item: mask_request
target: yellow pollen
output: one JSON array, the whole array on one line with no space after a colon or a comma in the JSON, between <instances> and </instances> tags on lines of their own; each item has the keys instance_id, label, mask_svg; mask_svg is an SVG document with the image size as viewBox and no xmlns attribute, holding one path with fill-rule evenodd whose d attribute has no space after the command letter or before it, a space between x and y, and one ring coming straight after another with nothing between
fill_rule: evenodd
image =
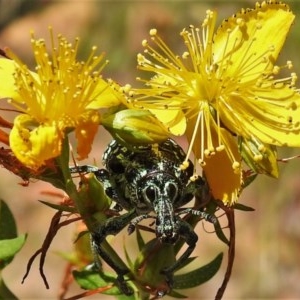
<instances>
[{"instance_id":1,"label":"yellow pollen","mask_svg":"<svg viewBox=\"0 0 300 300\"><path fill-rule=\"evenodd\" d=\"M260 6L263 8L265 8L267 5L266 1L263 1ZM258 5L259 7L259 2Z\"/></svg>"},{"instance_id":2,"label":"yellow pollen","mask_svg":"<svg viewBox=\"0 0 300 300\"><path fill-rule=\"evenodd\" d=\"M225 148L225 146L224 145L220 145L216 147L216 151L219 152L223 151Z\"/></svg>"},{"instance_id":3,"label":"yellow pollen","mask_svg":"<svg viewBox=\"0 0 300 300\"><path fill-rule=\"evenodd\" d=\"M155 29L151 29L149 33L151 36L155 36L157 33L157 29L153 28Z\"/></svg>"},{"instance_id":4,"label":"yellow pollen","mask_svg":"<svg viewBox=\"0 0 300 300\"><path fill-rule=\"evenodd\" d=\"M263 155L261 154L258 154L254 155L254 161L257 162L262 161L263 157Z\"/></svg>"},{"instance_id":5,"label":"yellow pollen","mask_svg":"<svg viewBox=\"0 0 300 300\"><path fill-rule=\"evenodd\" d=\"M296 73L291 73L291 86L294 86L297 80L297 77Z\"/></svg>"},{"instance_id":6,"label":"yellow pollen","mask_svg":"<svg viewBox=\"0 0 300 300\"><path fill-rule=\"evenodd\" d=\"M198 162L202 168L203 167L207 164L206 163L203 159L199 159Z\"/></svg>"},{"instance_id":7,"label":"yellow pollen","mask_svg":"<svg viewBox=\"0 0 300 300\"><path fill-rule=\"evenodd\" d=\"M235 170L239 170L240 168L240 163L236 161L234 161L232 165L232 168Z\"/></svg>"},{"instance_id":8,"label":"yellow pollen","mask_svg":"<svg viewBox=\"0 0 300 300\"><path fill-rule=\"evenodd\" d=\"M130 92L131 88L131 85L130 84L126 84L123 88L123 91L126 93Z\"/></svg>"},{"instance_id":9,"label":"yellow pollen","mask_svg":"<svg viewBox=\"0 0 300 300\"><path fill-rule=\"evenodd\" d=\"M187 59L190 55L189 52L188 53L187 51L183 53L182 56L183 59Z\"/></svg>"},{"instance_id":10,"label":"yellow pollen","mask_svg":"<svg viewBox=\"0 0 300 300\"><path fill-rule=\"evenodd\" d=\"M204 152L205 157L209 158L210 157L214 155L215 155L215 153L214 148L210 148L212 149L205 149Z\"/></svg>"},{"instance_id":11,"label":"yellow pollen","mask_svg":"<svg viewBox=\"0 0 300 300\"><path fill-rule=\"evenodd\" d=\"M200 177L196 174L193 174L190 178L190 181L194 182Z\"/></svg>"},{"instance_id":12,"label":"yellow pollen","mask_svg":"<svg viewBox=\"0 0 300 300\"><path fill-rule=\"evenodd\" d=\"M186 160L184 161L183 162L180 166L180 168L179 166L180 170L186 170L188 168L189 164L190 163Z\"/></svg>"},{"instance_id":13,"label":"yellow pollen","mask_svg":"<svg viewBox=\"0 0 300 300\"><path fill-rule=\"evenodd\" d=\"M148 45L148 42L145 38L142 42L142 46L145 47Z\"/></svg>"},{"instance_id":14,"label":"yellow pollen","mask_svg":"<svg viewBox=\"0 0 300 300\"><path fill-rule=\"evenodd\" d=\"M287 65L288 69L292 69L293 67L292 61L288 60L290 61L287 61Z\"/></svg>"},{"instance_id":15,"label":"yellow pollen","mask_svg":"<svg viewBox=\"0 0 300 300\"><path fill-rule=\"evenodd\" d=\"M240 18L237 18L236 22L239 27L242 27L246 24L245 23L244 19Z\"/></svg>"},{"instance_id":16,"label":"yellow pollen","mask_svg":"<svg viewBox=\"0 0 300 300\"><path fill-rule=\"evenodd\" d=\"M273 69L272 73L276 75L277 74L279 73L280 69L280 67L278 66L274 66Z\"/></svg>"}]
</instances>

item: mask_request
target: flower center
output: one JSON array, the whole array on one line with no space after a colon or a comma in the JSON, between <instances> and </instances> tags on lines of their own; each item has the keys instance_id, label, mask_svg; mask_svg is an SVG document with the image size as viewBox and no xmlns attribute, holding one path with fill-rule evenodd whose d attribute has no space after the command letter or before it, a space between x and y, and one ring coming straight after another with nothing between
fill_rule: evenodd
<instances>
[{"instance_id":1,"label":"flower center","mask_svg":"<svg viewBox=\"0 0 300 300\"><path fill-rule=\"evenodd\" d=\"M57 122L57 124L64 123L64 127L68 126L72 127L76 124L76 119L96 97L94 92L101 78L100 73L107 62L101 63L104 55L96 56L96 47L93 47L90 55L86 62L77 61L76 58L79 42L76 38L74 46L70 43L62 36L58 34L58 46L55 45L52 28L49 28L51 40L51 55L48 54L44 39L35 39L33 33L31 33L31 41L35 57L36 63L35 73L31 72L10 50L9 55L17 64L16 71L14 75L16 88L23 102L12 100L12 103L20 110L30 115L40 123L46 123Z\"/></svg>"}]
</instances>

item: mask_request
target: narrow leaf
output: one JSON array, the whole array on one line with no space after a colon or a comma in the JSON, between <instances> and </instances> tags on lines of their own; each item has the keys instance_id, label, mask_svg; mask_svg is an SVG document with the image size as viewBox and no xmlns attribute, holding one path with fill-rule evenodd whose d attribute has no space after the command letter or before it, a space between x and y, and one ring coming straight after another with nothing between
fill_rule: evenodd
<instances>
[{"instance_id":1,"label":"narrow leaf","mask_svg":"<svg viewBox=\"0 0 300 300\"><path fill-rule=\"evenodd\" d=\"M175 298L183 299L188 298L188 297L182 294L181 294L174 290L172 290L169 294L168 292L168 296Z\"/></svg>"},{"instance_id":2,"label":"narrow leaf","mask_svg":"<svg viewBox=\"0 0 300 300\"><path fill-rule=\"evenodd\" d=\"M24 244L26 240L26 235L20 235L19 237L11 239L4 240L0 240L0 259L1 265L0 263L0 268L4 268L4 266L8 264L13 258L16 253L21 249Z\"/></svg>"},{"instance_id":3,"label":"narrow leaf","mask_svg":"<svg viewBox=\"0 0 300 300\"><path fill-rule=\"evenodd\" d=\"M115 286L113 286L115 284L116 276L98 271L92 270L85 270L83 271L75 271L74 270L73 275L75 279L80 286L82 288L88 290L92 290L96 289L100 287L106 287L111 285L112 287L109 289L104 291L103 294L118 296L122 294L119 289ZM135 299L134 295L126 298L127 300L131 300Z\"/></svg>"},{"instance_id":4,"label":"narrow leaf","mask_svg":"<svg viewBox=\"0 0 300 300\"><path fill-rule=\"evenodd\" d=\"M13 214L12 213L7 204L2 200L0 200L0 240L7 239L15 238L17 235L17 230L16 225Z\"/></svg>"},{"instance_id":5,"label":"narrow leaf","mask_svg":"<svg viewBox=\"0 0 300 300\"><path fill-rule=\"evenodd\" d=\"M145 244L145 242L143 238L139 229L137 227L136 231L136 235L138 246L139 251L140 251L144 248Z\"/></svg>"},{"instance_id":6,"label":"narrow leaf","mask_svg":"<svg viewBox=\"0 0 300 300\"><path fill-rule=\"evenodd\" d=\"M176 289L183 289L192 288L202 284L210 279L216 274L219 269L220 268L223 256L223 253L221 253L216 256L216 258L206 265L187 273L174 276L174 284L173 288Z\"/></svg>"},{"instance_id":7,"label":"narrow leaf","mask_svg":"<svg viewBox=\"0 0 300 300\"><path fill-rule=\"evenodd\" d=\"M9 289L6 285L2 278L0 276L0 300L18 300L18 299Z\"/></svg>"},{"instance_id":8,"label":"narrow leaf","mask_svg":"<svg viewBox=\"0 0 300 300\"><path fill-rule=\"evenodd\" d=\"M224 233L220 224L218 220L217 223L214 224L215 231L218 238L227 245L229 245L229 241L225 234Z\"/></svg>"},{"instance_id":9,"label":"narrow leaf","mask_svg":"<svg viewBox=\"0 0 300 300\"><path fill-rule=\"evenodd\" d=\"M235 209L243 211L255 211L255 209L253 208L240 203L235 203L233 207Z\"/></svg>"},{"instance_id":10,"label":"narrow leaf","mask_svg":"<svg viewBox=\"0 0 300 300\"><path fill-rule=\"evenodd\" d=\"M52 208L57 210L62 211L73 213L77 213L77 211L75 207L68 206L64 205L59 205L48 202L41 200L38 201L41 202L41 203L46 205Z\"/></svg>"}]
</instances>

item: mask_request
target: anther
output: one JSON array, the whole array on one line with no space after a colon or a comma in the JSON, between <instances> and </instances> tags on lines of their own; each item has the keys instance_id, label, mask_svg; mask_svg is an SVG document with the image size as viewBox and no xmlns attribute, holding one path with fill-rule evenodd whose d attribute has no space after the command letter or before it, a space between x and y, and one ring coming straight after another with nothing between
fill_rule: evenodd
<instances>
[{"instance_id":1,"label":"anther","mask_svg":"<svg viewBox=\"0 0 300 300\"><path fill-rule=\"evenodd\" d=\"M157 29L153 28L154 29L151 29L149 33L151 36L155 36L157 33Z\"/></svg>"},{"instance_id":2,"label":"anther","mask_svg":"<svg viewBox=\"0 0 300 300\"><path fill-rule=\"evenodd\" d=\"M193 174L190 178L190 181L194 182L200 177L196 174Z\"/></svg>"},{"instance_id":3,"label":"anther","mask_svg":"<svg viewBox=\"0 0 300 300\"><path fill-rule=\"evenodd\" d=\"M261 154L258 154L254 155L254 161L257 162L262 161L263 157L263 155Z\"/></svg>"},{"instance_id":4,"label":"anther","mask_svg":"<svg viewBox=\"0 0 300 300\"><path fill-rule=\"evenodd\" d=\"M278 66L274 66L273 69L272 73L276 75L277 74L279 73L280 69L280 67Z\"/></svg>"},{"instance_id":5,"label":"anther","mask_svg":"<svg viewBox=\"0 0 300 300\"><path fill-rule=\"evenodd\" d=\"M237 18L236 22L239 27L243 27L245 24L245 20L242 18Z\"/></svg>"},{"instance_id":6,"label":"anther","mask_svg":"<svg viewBox=\"0 0 300 300\"><path fill-rule=\"evenodd\" d=\"M266 147L262 144L261 143L258 147L258 150L263 153L266 151Z\"/></svg>"},{"instance_id":7,"label":"anther","mask_svg":"<svg viewBox=\"0 0 300 300\"><path fill-rule=\"evenodd\" d=\"M224 145L220 145L216 147L216 151L219 152L223 151L225 148L225 146Z\"/></svg>"},{"instance_id":8,"label":"anther","mask_svg":"<svg viewBox=\"0 0 300 300\"><path fill-rule=\"evenodd\" d=\"M235 171L239 171L240 167L240 163L236 161L234 161L232 165L232 167L234 170Z\"/></svg>"},{"instance_id":9,"label":"anther","mask_svg":"<svg viewBox=\"0 0 300 300\"><path fill-rule=\"evenodd\" d=\"M126 84L123 88L124 92L128 93L130 91L131 87L131 85L130 84Z\"/></svg>"},{"instance_id":10,"label":"anther","mask_svg":"<svg viewBox=\"0 0 300 300\"><path fill-rule=\"evenodd\" d=\"M206 163L203 159L199 159L198 162L202 168L203 167L207 164Z\"/></svg>"},{"instance_id":11,"label":"anther","mask_svg":"<svg viewBox=\"0 0 300 300\"><path fill-rule=\"evenodd\" d=\"M179 166L180 170L186 170L188 168L189 164L190 163L186 160L184 161L183 162L180 166L180 168Z\"/></svg>"},{"instance_id":12,"label":"anther","mask_svg":"<svg viewBox=\"0 0 300 300\"><path fill-rule=\"evenodd\" d=\"M287 65L288 69L292 69L293 67L292 61L288 60L290 61L287 61Z\"/></svg>"},{"instance_id":13,"label":"anther","mask_svg":"<svg viewBox=\"0 0 300 300\"><path fill-rule=\"evenodd\" d=\"M185 51L187 52L185 52L182 54L182 58L185 59L189 57L190 56L189 52Z\"/></svg>"}]
</instances>

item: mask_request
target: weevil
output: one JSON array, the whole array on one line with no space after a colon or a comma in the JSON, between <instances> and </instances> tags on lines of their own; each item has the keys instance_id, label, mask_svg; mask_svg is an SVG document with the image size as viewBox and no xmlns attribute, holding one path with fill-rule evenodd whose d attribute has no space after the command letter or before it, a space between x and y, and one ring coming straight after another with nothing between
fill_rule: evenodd
<instances>
[{"instance_id":1,"label":"weevil","mask_svg":"<svg viewBox=\"0 0 300 300\"><path fill-rule=\"evenodd\" d=\"M119 211L125 210L125 213L110 218L93 232L91 232L92 246L95 252L118 274L117 283L121 291L128 296L132 293L131 288L126 284L124 276L130 272L128 268L119 267L101 245L108 235L116 235L127 226L129 235L133 232L138 223L145 219L155 219L155 236L162 242L174 245L181 237L187 244L187 248L174 263L161 271L170 287L172 289L173 274L187 259L195 248L198 238L191 225L180 217L184 214L193 214L215 224L217 218L203 211L190 208L183 208L205 184L203 180L199 175L195 180L191 180L194 170L193 164L190 160L187 168L180 167L186 156L185 151L174 141L169 139L160 144L127 147L114 140L109 144L103 155L104 170L93 166L80 166L71 168L71 172L93 172L104 187L106 195L115 202L115 208ZM166 291L160 291L158 295L162 296Z\"/></svg>"}]
</instances>

